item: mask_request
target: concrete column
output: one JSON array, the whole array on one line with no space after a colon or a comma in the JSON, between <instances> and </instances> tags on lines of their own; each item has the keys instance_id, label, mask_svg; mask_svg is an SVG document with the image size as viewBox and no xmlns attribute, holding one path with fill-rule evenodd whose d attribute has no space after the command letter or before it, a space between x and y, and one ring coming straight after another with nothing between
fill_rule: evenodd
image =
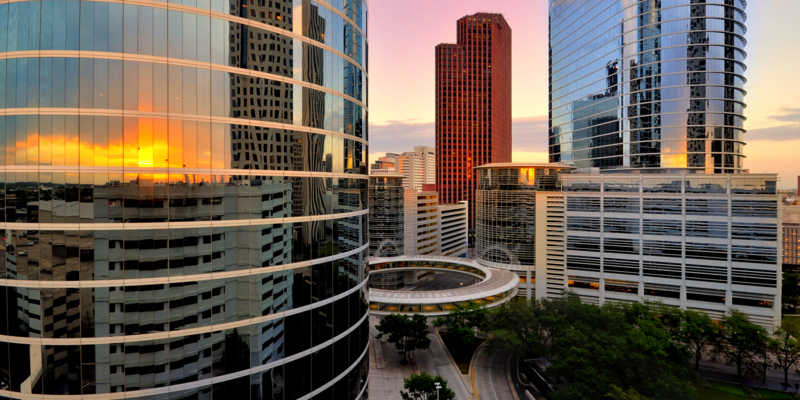
<instances>
[{"instance_id":1,"label":"concrete column","mask_svg":"<svg viewBox=\"0 0 800 400\"><path fill-rule=\"evenodd\" d=\"M532 295L532 289L531 276L531 272L529 269L526 273L527 294L527 299L531 301Z\"/></svg>"}]
</instances>

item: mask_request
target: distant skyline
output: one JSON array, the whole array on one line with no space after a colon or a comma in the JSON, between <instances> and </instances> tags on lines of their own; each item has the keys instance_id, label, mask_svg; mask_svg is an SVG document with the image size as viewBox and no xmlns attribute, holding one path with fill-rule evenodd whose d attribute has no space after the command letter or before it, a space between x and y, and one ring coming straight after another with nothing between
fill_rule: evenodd
<instances>
[{"instance_id":1,"label":"distant skyline","mask_svg":"<svg viewBox=\"0 0 800 400\"><path fill-rule=\"evenodd\" d=\"M434 48L438 43L455 43L456 19L480 11L504 13L513 31L513 161L547 161L548 63L548 0L512 0L491 2L470 0L407 0L374 2L370 3L370 116L370 154L372 158L384 153L409 151L420 145L434 146L434 88ZM790 38L800 36L800 27L795 20L800 13L800 0L771 0L767 2L749 2L747 10L746 85L746 129L745 166L752 172L771 172L780 174L779 189L795 188L800 170L800 79L795 71L800 62L800 44L791 43Z\"/></svg>"}]
</instances>

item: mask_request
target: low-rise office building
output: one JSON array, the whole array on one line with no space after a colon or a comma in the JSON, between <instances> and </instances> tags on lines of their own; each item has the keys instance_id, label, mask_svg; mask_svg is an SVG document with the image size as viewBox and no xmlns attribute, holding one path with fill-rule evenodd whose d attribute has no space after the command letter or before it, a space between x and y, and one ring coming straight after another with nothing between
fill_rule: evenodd
<instances>
[{"instance_id":1,"label":"low-rise office building","mask_svg":"<svg viewBox=\"0 0 800 400\"><path fill-rule=\"evenodd\" d=\"M718 320L732 307L745 312L752 321L769 328L779 326L781 310L781 263L795 254L792 250L800 245L792 231L780 229L782 211L776 189L777 176L773 174L578 174L569 167L553 164L492 164L478 167L479 179L476 210L476 260L484 266L514 270L520 277L519 297L558 297L567 289L576 292L584 302L600 304L610 301L660 301L665 304L703 311Z\"/></svg>"},{"instance_id":2,"label":"low-rise office building","mask_svg":"<svg viewBox=\"0 0 800 400\"><path fill-rule=\"evenodd\" d=\"M440 254L443 256L458 257L466 257L467 253L468 217L468 204L465 200L456 204L439 204L438 208L440 217Z\"/></svg>"},{"instance_id":3,"label":"low-rise office building","mask_svg":"<svg viewBox=\"0 0 800 400\"><path fill-rule=\"evenodd\" d=\"M434 191L415 191L407 188L404 192L404 211L406 216L405 221L405 247L407 255L438 255L440 250L439 243L440 232L439 231L439 224L438 193Z\"/></svg>"},{"instance_id":4,"label":"low-rise office building","mask_svg":"<svg viewBox=\"0 0 800 400\"><path fill-rule=\"evenodd\" d=\"M777 175L773 174L675 174L644 175L640 174L573 174L561 176L566 202L566 257L567 287L578 293L584 301L599 304L609 301L628 301L657 300L667 304L706 312L714 319L720 319L729 308L735 307L746 313L752 321L766 327L774 327L780 324L781 306L780 229L781 211L776 190Z\"/></svg>"}]
</instances>

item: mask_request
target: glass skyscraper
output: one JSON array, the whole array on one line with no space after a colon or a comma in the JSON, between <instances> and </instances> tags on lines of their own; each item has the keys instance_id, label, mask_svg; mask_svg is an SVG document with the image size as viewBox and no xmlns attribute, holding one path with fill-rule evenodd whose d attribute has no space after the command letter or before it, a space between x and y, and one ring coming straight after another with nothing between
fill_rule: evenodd
<instances>
[{"instance_id":1,"label":"glass skyscraper","mask_svg":"<svg viewBox=\"0 0 800 400\"><path fill-rule=\"evenodd\" d=\"M222 399L355 399L367 397L368 343L366 283L368 247L367 216L367 0L210 0L113 2L43 0L0 4L0 141L6 145L0 153L0 236L0 398L39 399L44 395L69 395L73 398Z\"/></svg>"},{"instance_id":2,"label":"glass skyscraper","mask_svg":"<svg viewBox=\"0 0 800 400\"><path fill-rule=\"evenodd\" d=\"M649 172L653 170L676 173L734 173L743 172L745 69L746 0L550 0L550 135L549 139L550 161L572 165L579 168L596 168L607 171Z\"/></svg>"}]
</instances>

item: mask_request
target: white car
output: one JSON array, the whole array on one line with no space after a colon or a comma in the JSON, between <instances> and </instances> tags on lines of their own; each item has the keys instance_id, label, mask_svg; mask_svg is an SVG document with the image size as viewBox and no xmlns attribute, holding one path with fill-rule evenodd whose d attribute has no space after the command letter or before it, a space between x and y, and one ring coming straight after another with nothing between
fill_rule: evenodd
<instances>
[{"instance_id":1,"label":"white car","mask_svg":"<svg viewBox=\"0 0 800 400\"><path fill-rule=\"evenodd\" d=\"M34 241L30 240L28 241L27 242L27 246L31 246L34 245Z\"/></svg>"},{"instance_id":2,"label":"white car","mask_svg":"<svg viewBox=\"0 0 800 400\"><path fill-rule=\"evenodd\" d=\"M20 251L18 254L18 256L27 256L27 253L29 252L25 251Z\"/></svg>"}]
</instances>

